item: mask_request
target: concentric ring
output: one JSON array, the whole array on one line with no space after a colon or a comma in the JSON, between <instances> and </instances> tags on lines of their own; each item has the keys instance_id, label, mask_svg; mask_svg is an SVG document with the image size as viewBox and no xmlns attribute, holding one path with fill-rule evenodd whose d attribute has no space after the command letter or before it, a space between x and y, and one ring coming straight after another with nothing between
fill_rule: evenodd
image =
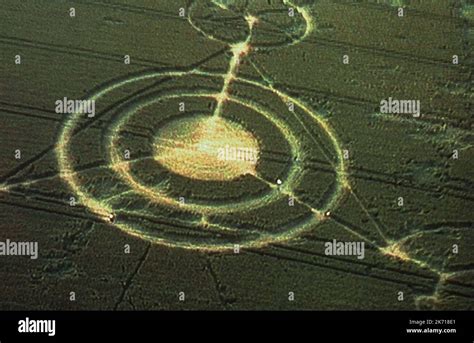
<instances>
[{"instance_id":1,"label":"concentric ring","mask_svg":"<svg viewBox=\"0 0 474 343\"><path fill-rule=\"evenodd\" d=\"M237 244L243 247L260 247L272 242L288 240L311 228L324 219L323 212L336 206L347 184L344 161L335 135L326 120L313 112L301 102L272 87L256 81L238 77L239 82L273 93L285 102L292 101L294 105L311 118L315 124L322 128L333 145L337 162L335 168L337 183L337 187L323 208L315 209L311 208L313 214L307 218L276 233L260 232L254 229L246 230L246 234L238 239L221 239L198 242L194 241L176 241L160 237L159 233L145 230L137 224L131 224L117 220L114 225L126 232L153 242L176 247L207 250L222 250L231 249ZM133 112L129 112L110 130L113 134L109 135L109 144L106 148L110 155L110 169L127 182L128 186L150 202L156 202L162 205L174 207L180 210L188 210L195 214L200 214L205 218L219 214L224 213L262 208L285 195L292 194L293 190L298 182L301 170L298 165L294 165L284 183L278 187L274 187L271 192L262 199L253 199L232 205L231 212L228 204L220 206L197 204L181 204L177 199L173 199L162 193L151 191L136 181L121 167L127 163L119 159L117 155L113 153L114 137L127 118ZM62 176L67 182L82 204L95 214L105 219L120 211L104 201L97 199L90 195L77 178L70 162L72 158L69 147L72 141L73 133L80 120L81 114L74 114L65 124L60 135L60 143L57 149L57 155ZM125 78L115 84L104 86L88 99L98 101L110 92L131 83L168 76L177 77L188 75L197 75L208 77L225 78L224 74L212 73L196 70L189 71L164 71L144 73L133 77ZM230 96L230 101L251 109L271 122L280 129L289 140L293 154L298 155L303 148L294 133L280 120L272 113L262 108L248 100ZM196 92L191 94L173 94L155 98L150 102L171 98L201 97L212 98L217 94L205 92ZM206 226L224 232L242 232L233 227L226 227L223 223ZM142 103L137 108L147 105Z\"/></svg>"}]
</instances>

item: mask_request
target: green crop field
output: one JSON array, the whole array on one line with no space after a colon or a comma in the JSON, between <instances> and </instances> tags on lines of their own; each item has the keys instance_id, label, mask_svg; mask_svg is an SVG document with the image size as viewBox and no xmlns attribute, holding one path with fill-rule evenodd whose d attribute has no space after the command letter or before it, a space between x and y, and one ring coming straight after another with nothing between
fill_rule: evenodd
<instances>
[{"instance_id":1,"label":"green crop field","mask_svg":"<svg viewBox=\"0 0 474 343\"><path fill-rule=\"evenodd\" d=\"M474 310L474 207L473 6L469 1L283 0L1 0L0 5L0 275L0 310Z\"/></svg>"}]
</instances>

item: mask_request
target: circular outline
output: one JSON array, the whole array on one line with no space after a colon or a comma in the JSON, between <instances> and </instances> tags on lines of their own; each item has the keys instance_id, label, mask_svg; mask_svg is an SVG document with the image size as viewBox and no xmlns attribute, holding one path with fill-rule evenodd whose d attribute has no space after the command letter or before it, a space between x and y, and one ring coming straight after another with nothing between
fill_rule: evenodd
<instances>
[{"instance_id":1,"label":"circular outline","mask_svg":"<svg viewBox=\"0 0 474 343\"><path fill-rule=\"evenodd\" d=\"M155 203L167 205L176 208L192 210L192 212L197 211L201 214L221 214L229 211L225 208L232 205L235 210L247 210L251 208L255 208L258 204L278 200L282 194L281 189L294 189L297 183L299 176L299 171L297 166L293 165L285 179L283 187L275 188L266 194L258 197L219 204L206 205L193 202L187 202L183 204L177 200L168 196L166 193L161 194L157 191L151 190L137 182L125 169L119 169L126 161L121 160L118 154L112 154L112 148L118 136L113 134L119 132L123 124L134 112L130 111L120 118L113 126L108 137L106 150L109 151L109 156L111 167L121 178L125 183L133 188L139 193ZM144 104L134 106L136 111L157 101L185 97L194 97L215 98L215 93L184 93L179 94L174 94L164 95L148 101ZM261 114L274 125L277 129L281 130L281 126L286 127L282 120L273 118L269 112L264 113L254 105L246 104L242 99L230 96L228 100ZM286 137L291 136L290 142L291 152L294 156L302 148L300 143L290 130L281 133ZM293 144L297 145L296 148Z\"/></svg>"},{"instance_id":2,"label":"circular outline","mask_svg":"<svg viewBox=\"0 0 474 343\"><path fill-rule=\"evenodd\" d=\"M316 210L309 206L315 214L307 221L283 232L274 234L259 232L260 237L239 243L239 247L262 247L271 243L287 241L306 231L308 226L312 227L324 220L321 213L336 206L349 185L342 152L335 134L327 121L314 113L302 102L274 88L253 80L237 77L237 80L272 92L277 95L283 100L290 101L306 113L310 115L329 137L337 155L338 163L335 167L337 187L332 196L323 210ZM60 174L85 207L97 215L108 219L113 211L110 207L89 196L78 183L75 177L75 173L68 164L69 158L68 146L72 137L70 133L76 125L80 114L75 112L64 125L59 136L59 143L56 149ZM189 75L199 75L225 78L225 74L205 72L193 69L186 71L164 71L148 73L141 73L134 77L126 77L116 83L109 83L99 88L97 92L86 100L95 100L116 89L131 83L163 76L172 76L177 77ZM154 236L125 224L117 222L113 224L126 233L152 242L170 247L178 247L188 249L208 251L222 251L234 249L235 243L203 244L196 245L192 243L174 242Z\"/></svg>"},{"instance_id":3,"label":"circular outline","mask_svg":"<svg viewBox=\"0 0 474 343\"><path fill-rule=\"evenodd\" d=\"M263 44L259 43L253 44L255 49L268 50L273 49L277 49L290 46L295 45L302 41L313 31L314 27L313 21L309 13L308 9L304 6L298 6L292 3L291 0L283 0L284 5L291 6L297 10L305 24L305 28L303 32L300 37L292 38L291 41L280 41L269 43ZM239 42L238 41L234 42L223 39L207 32L194 22L191 17L194 7L196 6L197 0L191 1L186 10L187 15L187 19L190 25L198 32L202 35L211 40L217 42L231 45ZM214 3L214 5L218 7L218 5Z\"/></svg>"}]
</instances>

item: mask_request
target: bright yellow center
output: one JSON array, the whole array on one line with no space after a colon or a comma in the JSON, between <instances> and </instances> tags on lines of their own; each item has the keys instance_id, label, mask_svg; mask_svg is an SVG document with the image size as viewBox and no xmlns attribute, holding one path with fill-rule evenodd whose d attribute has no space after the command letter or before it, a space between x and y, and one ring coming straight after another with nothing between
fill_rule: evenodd
<instances>
[{"instance_id":1,"label":"bright yellow center","mask_svg":"<svg viewBox=\"0 0 474 343\"><path fill-rule=\"evenodd\" d=\"M258 143L254 136L239 125L219 116L197 116L178 119L167 124L159 130L155 142L155 159L161 164L174 173L195 179L206 180L231 180L243 175L250 174L255 175L258 156Z\"/></svg>"}]
</instances>

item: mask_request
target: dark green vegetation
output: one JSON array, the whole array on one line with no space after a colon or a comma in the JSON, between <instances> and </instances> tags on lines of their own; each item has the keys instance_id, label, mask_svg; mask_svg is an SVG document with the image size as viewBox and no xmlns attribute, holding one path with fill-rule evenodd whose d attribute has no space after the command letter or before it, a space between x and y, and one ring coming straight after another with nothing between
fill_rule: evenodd
<instances>
[{"instance_id":1,"label":"dark green vegetation","mask_svg":"<svg viewBox=\"0 0 474 343\"><path fill-rule=\"evenodd\" d=\"M32 1L3 0L2 5L0 72L0 184L10 187L0 193L0 240L39 241L40 253L38 261L22 257L0 257L0 309L448 309L474 309L474 252L472 100L472 16L462 1L403 2L406 16L399 19L394 1L294 1L295 5L308 6L314 18L314 31L298 44L290 45L304 35L305 23L299 12L289 19L288 7L278 1L238 1L229 13L204 0L194 1L196 25L227 41L238 42L248 35L247 23L240 14L246 11L262 19L255 28L255 48L238 68L238 76L261 82L262 76L280 90L304 102L330 122L343 149L349 149L348 178L354 193L347 193L339 206L333 210L330 218L294 240L234 252L202 252L158 245L126 234L82 206L69 207L71 190L60 177L54 148L67 115L53 112L56 99L88 97L99 87L135 73L164 70L186 71L195 68L209 72L226 73L231 55L226 44L213 41L196 31L185 18L178 17L180 7L187 8L188 1ZM129 84L112 91L97 102L97 116L93 121L84 117L75 129L71 164L84 188L96 199L107 199L130 188L107 167L109 129L127 112L158 95L221 91L222 79L188 74L182 77L164 76ZM232 95L262 107L287 123L304 149L303 176L293 193L312 207L321 209L335 187L334 152L326 134L297 108L293 114L276 94L236 80L231 87ZM152 159L133 163L130 173L148 187L164 185L168 195L207 203L251 199L268 192L268 185L248 176L229 183L192 181L168 172ZM206 241L206 229L199 226L201 217L191 212L150 203L142 196L131 193L113 199L118 222L135 222L150 231L161 230L170 240ZM256 136L262 149L258 169L265 180L284 179L295 159L283 134L271 123L244 106L229 102L222 116L238 122ZM152 155L153 133L178 113L179 98L159 100L137 110L118 135L116 150L129 149L137 159ZM289 208L285 197L265 207L208 216L208 222L271 232L285 231L286 225L304 223L311 211L301 203ZM361 239L347 228L384 248L385 243L378 230L402 247L413 260L401 260L381 253L375 246L367 244L363 261L351 256L325 256L324 243L333 239L352 241ZM421 100L422 118L378 114L380 101L389 97ZM186 97L186 115L205 114L215 110L214 98ZM69 7L76 7L76 19L69 18ZM21 149L22 160L14 159L14 149ZM460 65L452 65L452 55L459 55ZM344 53L351 57L348 65L341 64ZM131 55L131 65L122 63L125 54ZM187 294L184 302L177 301L179 291ZM14 65L14 57L21 54L22 65ZM69 301L70 291L76 292L76 302ZM288 301L288 292L295 292L295 301ZM453 243L459 246L459 254L452 254ZM452 159L453 149L459 150L459 159ZM228 232L227 242L239 241ZM130 244L130 254L123 253L125 244ZM445 281L434 269L450 276ZM404 301L397 301L399 291L404 292ZM404 206L397 205L398 197L404 197Z\"/></svg>"}]
</instances>

